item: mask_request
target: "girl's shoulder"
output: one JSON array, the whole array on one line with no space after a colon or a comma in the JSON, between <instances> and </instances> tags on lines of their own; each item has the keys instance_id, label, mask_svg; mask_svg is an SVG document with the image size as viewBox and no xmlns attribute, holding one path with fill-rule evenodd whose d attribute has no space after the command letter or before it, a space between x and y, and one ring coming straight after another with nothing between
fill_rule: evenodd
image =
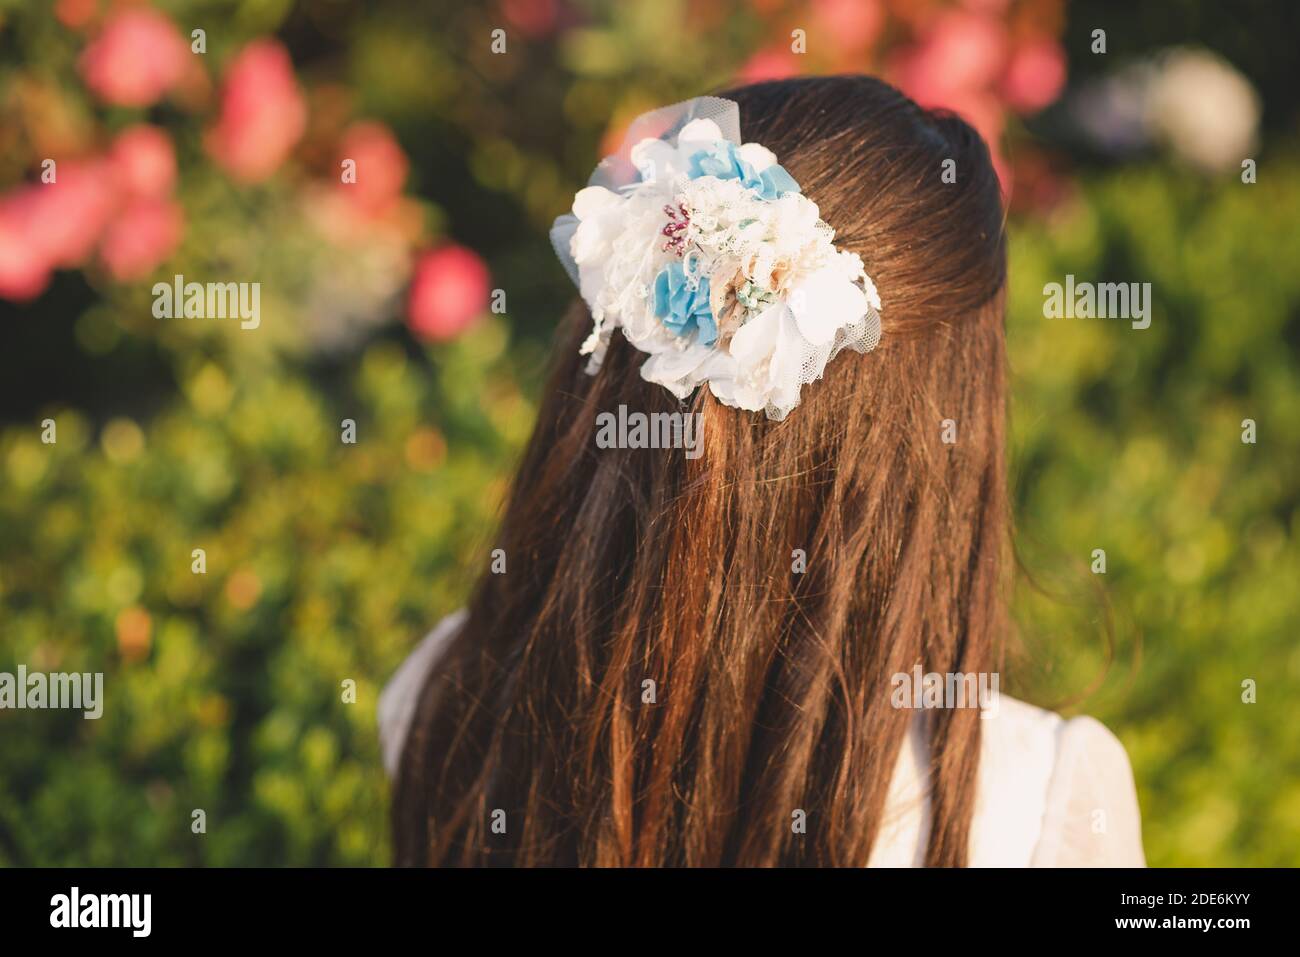
<instances>
[{"instance_id":1,"label":"girl's shoulder","mask_svg":"<svg viewBox=\"0 0 1300 957\"><path fill-rule=\"evenodd\" d=\"M1137 790L1125 747L1107 726L1089 715L1067 718L1014 699L1005 701L1005 720L991 719L991 762L1001 770L1002 778L1014 777L1008 766L1019 744L1027 739L1045 739L1044 744L1027 746L1048 750L1051 764L1043 799L1043 818L1030 863L1038 867L1145 867Z\"/></svg>"},{"instance_id":2,"label":"girl's shoulder","mask_svg":"<svg viewBox=\"0 0 1300 957\"><path fill-rule=\"evenodd\" d=\"M1121 742L1103 725L1089 716L1067 718L1002 694L981 720L981 749L975 805L971 824L968 863L975 867L1144 866L1137 801L1128 759ZM879 867L921 866L924 862L930 816L928 786L930 761L923 713L917 712L899 756L889 790L880 832L869 865Z\"/></svg>"},{"instance_id":3,"label":"girl's shoulder","mask_svg":"<svg viewBox=\"0 0 1300 957\"><path fill-rule=\"evenodd\" d=\"M1117 737L1100 722L1089 716L1067 718L1004 695L994 713L983 721L979 786L971 838L971 864L1025 864L1036 866L1144 866L1136 791L1127 753Z\"/></svg>"}]
</instances>

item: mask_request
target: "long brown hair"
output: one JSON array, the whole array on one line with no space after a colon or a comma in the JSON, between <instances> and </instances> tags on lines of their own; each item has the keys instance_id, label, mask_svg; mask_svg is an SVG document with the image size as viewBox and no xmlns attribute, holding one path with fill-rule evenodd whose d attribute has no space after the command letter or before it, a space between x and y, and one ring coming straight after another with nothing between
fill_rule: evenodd
<instances>
[{"instance_id":1,"label":"long brown hair","mask_svg":"<svg viewBox=\"0 0 1300 957\"><path fill-rule=\"evenodd\" d=\"M970 126L952 115L926 111L878 79L850 76L760 83L721 94L739 103L744 138L772 149L837 232L836 243L861 255L883 298L883 343L871 354L841 353L783 423L722 405L703 387L683 403L638 375L644 355L616 336L597 375L586 375L578 346L591 328L587 310L576 307L558 334L556 362L495 543L507 556L507 573L482 575L464 625L423 687L393 796L398 864L697 865L865 864L878 833L887 787L914 712L890 706L890 677L914 667L945 673L993 672L1002 628L1007 528L1004 449L1005 389L1003 314L1005 255L1001 194L987 148ZM925 859L931 865L964 865L974 798L980 723L972 707L928 711L930 824ZM596 416L622 404L632 411L702 413L704 453L595 447ZM801 811L807 830L791 827Z\"/></svg>"}]
</instances>

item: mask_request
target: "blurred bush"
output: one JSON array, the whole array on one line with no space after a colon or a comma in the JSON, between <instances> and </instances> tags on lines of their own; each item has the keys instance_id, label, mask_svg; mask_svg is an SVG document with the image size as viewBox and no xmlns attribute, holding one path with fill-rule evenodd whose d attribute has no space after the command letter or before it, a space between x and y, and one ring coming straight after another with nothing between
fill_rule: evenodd
<instances>
[{"instance_id":1,"label":"blurred bush","mask_svg":"<svg viewBox=\"0 0 1300 957\"><path fill-rule=\"evenodd\" d=\"M386 860L384 786L378 762L374 703L379 689L437 610L456 607L487 547L508 460L525 438L533 412L503 357L506 328L494 321L440 353L431 366L381 343L362 355L351 388L329 399L302 377L259 378L240 385L214 364L197 360L181 381L181 398L145 426L118 416L95 435L83 416L71 409L51 409L58 443L44 446L30 429L9 428L0 440L4 495L0 497L0 601L4 611L4 659L42 670L106 672L104 716L96 722L76 712L7 711L0 714L0 859L8 863L175 864L377 863ZM189 832L191 810L206 811L208 832L199 838ZM355 421L357 444L340 442L345 418ZM194 574L194 549L203 549L206 574ZM345 703L344 680L356 682L356 704Z\"/></svg>"},{"instance_id":2,"label":"blurred bush","mask_svg":"<svg viewBox=\"0 0 1300 957\"><path fill-rule=\"evenodd\" d=\"M1300 682L1300 653L1294 641L1299 614L1300 437L1291 425L1300 415L1300 275L1292 267L1300 253L1294 219L1300 212L1300 164L1293 158L1272 166L1269 185L1245 185L1232 175L1211 185L1164 166L1131 167L1090 180L1046 222L1021 222L1012 232L1012 278L1008 330L1015 389L1012 415L1018 540L1028 570L1043 586L1022 588L1019 607L1024 644L1015 688L1049 706L1101 685L1073 710L1094 713L1119 733L1129 750L1139 788L1149 862L1158 865L1293 865L1300 860L1300 729L1289 717ZM1071 274L1108 281L1150 281L1155 302L1150 328L1136 331L1124 320L1042 318L1043 286ZM1107 610L1089 595L1091 584L1105 590L1113 624L1113 646L1104 641ZM1091 581L1092 551L1106 551L1106 574ZM1243 704L1243 681L1258 685L1258 704ZM1243 443L1243 421L1256 423L1256 444Z\"/></svg>"}]
</instances>

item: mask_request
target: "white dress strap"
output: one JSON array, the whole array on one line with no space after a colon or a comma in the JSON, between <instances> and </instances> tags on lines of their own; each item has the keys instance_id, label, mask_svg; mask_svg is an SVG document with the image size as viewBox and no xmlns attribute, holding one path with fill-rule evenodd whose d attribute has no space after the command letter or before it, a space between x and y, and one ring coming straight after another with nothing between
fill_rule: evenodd
<instances>
[{"instance_id":1,"label":"white dress strap","mask_svg":"<svg viewBox=\"0 0 1300 957\"><path fill-rule=\"evenodd\" d=\"M465 609L460 609L441 620L406 659L381 692L378 704L378 728L384 769L391 780L396 777L401 754L417 705L420 691L431 668L463 623L467 614Z\"/></svg>"}]
</instances>

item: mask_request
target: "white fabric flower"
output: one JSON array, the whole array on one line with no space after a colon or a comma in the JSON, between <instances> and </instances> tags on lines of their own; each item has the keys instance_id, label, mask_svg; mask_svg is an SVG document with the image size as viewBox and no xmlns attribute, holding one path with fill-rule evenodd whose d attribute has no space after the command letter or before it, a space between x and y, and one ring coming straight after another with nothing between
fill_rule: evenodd
<instances>
[{"instance_id":1,"label":"white fabric flower","mask_svg":"<svg viewBox=\"0 0 1300 957\"><path fill-rule=\"evenodd\" d=\"M844 325L846 317L859 318L868 311L868 303L862 289L846 278L840 265L836 263L823 268L794 288L788 299L789 307L804 338L813 345L823 345L832 341L837 330Z\"/></svg>"},{"instance_id":2,"label":"white fabric flower","mask_svg":"<svg viewBox=\"0 0 1300 957\"><path fill-rule=\"evenodd\" d=\"M621 166L607 161L593 174L592 184L576 193L571 214L556 221L551 240L591 310L594 326L581 351L589 355L588 372L598 369L614 329L647 356L640 375L683 399L705 382L721 403L781 420L799 401L802 386L822 377L826 363L844 348L870 352L880 338L880 298L858 255L834 247L834 232L821 218L817 204L800 193L771 151L756 142L729 147L739 126L738 107L728 101L705 97L643 117L632 126L642 131L682 125L676 136L639 140L627 148ZM677 309L682 270L708 285L709 345L701 344L698 324L664 321ZM661 275L677 275L677 293L666 294ZM702 151L703 162L691 162Z\"/></svg>"},{"instance_id":3,"label":"white fabric flower","mask_svg":"<svg viewBox=\"0 0 1300 957\"><path fill-rule=\"evenodd\" d=\"M757 143L747 143L737 148L738 155L744 160L758 173L776 164L777 160L774 153Z\"/></svg>"},{"instance_id":4,"label":"white fabric flower","mask_svg":"<svg viewBox=\"0 0 1300 957\"><path fill-rule=\"evenodd\" d=\"M641 367L641 375L644 380L664 386L679 399L684 399L707 377L700 374L705 362L722 353L710 346L705 346L696 341L684 349L672 348L663 349L650 355Z\"/></svg>"}]
</instances>

